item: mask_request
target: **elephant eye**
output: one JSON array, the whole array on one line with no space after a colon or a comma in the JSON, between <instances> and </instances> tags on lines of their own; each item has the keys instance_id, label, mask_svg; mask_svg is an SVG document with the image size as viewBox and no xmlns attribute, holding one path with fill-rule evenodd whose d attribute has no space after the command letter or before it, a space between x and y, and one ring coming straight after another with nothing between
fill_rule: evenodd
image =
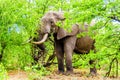
<instances>
[{"instance_id":1,"label":"elephant eye","mask_svg":"<svg viewBox=\"0 0 120 80\"><path fill-rule=\"evenodd\" d=\"M53 25L55 23L52 21L50 21L51 25Z\"/></svg>"},{"instance_id":2,"label":"elephant eye","mask_svg":"<svg viewBox=\"0 0 120 80\"><path fill-rule=\"evenodd\" d=\"M52 18L49 20L51 25L54 25L54 19Z\"/></svg>"},{"instance_id":3,"label":"elephant eye","mask_svg":"<svg viewBox=\"0 0 120 80\"><path fill-rule=\"evenodd\" d=\"M54 21L49 22L52 24L53 22Z\"/></svg>"}]
</instances>

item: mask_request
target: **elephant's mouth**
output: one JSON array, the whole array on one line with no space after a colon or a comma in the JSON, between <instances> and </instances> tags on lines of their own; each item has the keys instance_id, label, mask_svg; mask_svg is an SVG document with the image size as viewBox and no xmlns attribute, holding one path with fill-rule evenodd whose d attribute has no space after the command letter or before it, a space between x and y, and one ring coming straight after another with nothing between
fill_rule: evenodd
<instances>
[{"instance_id":1,"label":"elephant's mouth","mask_svg":"<svg viewBox=\"0 0 120 80\"><path fill-rule=\"evenodd\" d=\"M48 37L48 33L47 33L43 36L42 40L41 40L37 42L32 42L35 44L41 44L46 41L47 37Z\"/></svg>"}]
</instances>

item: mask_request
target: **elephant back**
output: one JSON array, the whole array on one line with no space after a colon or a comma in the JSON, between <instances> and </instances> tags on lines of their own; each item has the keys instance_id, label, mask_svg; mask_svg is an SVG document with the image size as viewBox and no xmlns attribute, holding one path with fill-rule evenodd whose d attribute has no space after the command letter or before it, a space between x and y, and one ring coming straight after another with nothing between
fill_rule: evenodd
<instances>
[{"instance_id":1,"label":"elephant back","mask_svg":"<svg viewBox=\"0 0 120 80\"><path fill-rule=\"evenodd\" d=\"M94 49L94 46L95 40L92 39L88 36L84 36L86 37L77 38L75 49L74 51L79 54L89 53L89 51Z\"/></svg>"}]
</instances>

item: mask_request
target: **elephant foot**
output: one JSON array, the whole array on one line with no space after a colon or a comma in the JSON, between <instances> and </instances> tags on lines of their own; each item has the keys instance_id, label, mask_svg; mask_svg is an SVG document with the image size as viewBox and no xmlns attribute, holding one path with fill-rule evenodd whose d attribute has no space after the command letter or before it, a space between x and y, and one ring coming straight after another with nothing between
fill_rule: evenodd
<instances>
[{"instance_id":1,"label":"elephant foot","mask_svg":"<svg viewBox=\"0 0 120 80\"><path fill-rule=\"evenodd\" d=\"M90 76L97 76L97 72L96 68L90 68Z\"/></svg>"},{"instance_id":2,"label":"elephant foot","mask_svg":"<svg viewBox=\"0 0 120 80\"><path fill-rule=\"evenodd\" d=\"M72 75L73 74L73 70L71 71L66 71L65 75Z\"/></svg>"},{"instance_id":3,"label":"elephant foot","mask_svg":"<svg viewBox=\"0 0 120 80\"><path fill-rule=\"evenodd\" d=\"M90 76L94 76L92 77L97 76L97 73L94 72L90 72Z\"/></svg>"},{"instance_id":4,"label":"elephant foot","mask_svg":"<svg viewBox=\"0 0 120 80\"><path fill-rule=\"evenodd\" d=\"M64 71L57 71L57 74L62 75L66 74L65 73Z\"/></svg>"}]
</instances>

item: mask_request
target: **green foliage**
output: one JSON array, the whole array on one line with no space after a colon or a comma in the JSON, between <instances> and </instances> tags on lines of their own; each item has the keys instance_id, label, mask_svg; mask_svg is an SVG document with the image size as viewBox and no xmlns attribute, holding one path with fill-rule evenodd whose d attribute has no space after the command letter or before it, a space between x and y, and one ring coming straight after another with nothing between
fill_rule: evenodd
<instances>
[{"instance_id":1,"label":"green foliage","mask_svg":"<svg viewBox=\"0 0 120 80\"><path fill-rule=\"evenodd\" d=\"M20 67L21 68L25 66L30 65L30 64L32 60L30 46L31 46L30 44L22 45L30 36L34 35L35 28L36 28L39 16L39 15L34 9L33 3L29 3L28 1L22 0L21 1L17 0L0 0L0 18L1 16L0 25L0 32L2 32L2 34L0 34L0 43L2 47L3 49L4 47L3 53L0 54L3 54L2 61L3 62L4 62L5 67L10 68L16 68Z\"/></svg>"},{"instance_id":2,"label":"green foliage","mask_svg":"<svg viewBox=\"0 0 120 80\"><path fill-rule=\"evenodd\" d=\"M33 61L32 57L30 53L31 53L30 50L31 52L30 48L31 49L29 45L20 46L14 45L7 45L4 51L3 58L2 56L2 60L4 63L5 67L7 67L9 69L15 69L20 68L24 68L24 66L30 66L31 65L31 61L32 63Z\"/></svg>"},{"instance_id":3,"label":"green foliage","mask_svg":"<svg viewBox=\"0 0 120 80\"><path fill-rule=\"evenodd\" d=\"M24 70L28 72L28 74L29 80L39 79L43 78L41 77L49 74L50 74L50 71L49 71L40 64L35 65L30 67L25 67Z\"/></svg>"},{"instance_id":4,"label":"green foliage","mask_svg":"<svg viewBox=\"0 0 120 80\"><path fill-rule=\"evenodd\" d=\"M2 63L0 63L0 80L7 80L8 76L7 77L7 72L4 67Z\"/></svg>"}]
</instances>

